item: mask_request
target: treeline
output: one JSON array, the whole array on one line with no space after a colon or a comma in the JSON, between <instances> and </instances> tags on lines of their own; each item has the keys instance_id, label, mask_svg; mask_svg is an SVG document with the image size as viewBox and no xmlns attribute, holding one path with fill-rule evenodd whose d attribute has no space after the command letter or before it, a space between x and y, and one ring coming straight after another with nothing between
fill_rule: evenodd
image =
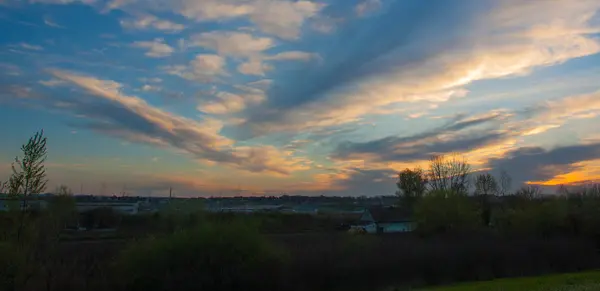
<instances>
[{"instance_id":1,"label":"treeline","mask_svg":"<svg viewBox=\"0 0 600 291\"><path fill-rule=\"evenodd\" d=\"M539 187L534 185L525 185L515 191L511 191L511 177L505 172L501 172L500 177L495 177L489 173L474 173L466 160L457 156L437 156L431 159L429 169L406 169L398 174L398 195L400 205L413 210L418 232L426 235L485 231L508 236L520 235L551 236L583 236L600 241L600 185L594 184L574 187L560 186L557 195L543 195Z\"/></svg>"},{"instance_id":2,"label":"treeline","mask_svg":"<svg viewBox=\"0 0 600 291\"><path fill-rule=\"evenodd\" d=\"M16 159L13 174L6 185L9 193L9 211L1 215L0 262L0 290L107 290L122 291L205 290L218 291L241 290L284 290L288 291L321 290L383 290L388 287L407 288L464 281L582 270L600 267L600 257L597 244L600 226L598 186L582 188L575 191L564 188L559 196L543 196L532 186L510 193L508 174L498 178L484 173L474 175L466 161L453 157L435 157L427 171L419 169L402 171L399 175L397 196L400 206L412 209L418 226L416 234L380 235L359 235L330 231L343 218L269 214L208 214L177 206L155 215L119 217L112 213L90 213L90 225L117 223L120 229L127 232L143 229L127 240L86 242L61 242L61 231L74 221L74 201L67 187L60 187L47 210L36 210L30 207L31 198L44 191L46 181L44 167L46 138L39 132L22 147L23 155Z\"/></svg>"}]
</instances>

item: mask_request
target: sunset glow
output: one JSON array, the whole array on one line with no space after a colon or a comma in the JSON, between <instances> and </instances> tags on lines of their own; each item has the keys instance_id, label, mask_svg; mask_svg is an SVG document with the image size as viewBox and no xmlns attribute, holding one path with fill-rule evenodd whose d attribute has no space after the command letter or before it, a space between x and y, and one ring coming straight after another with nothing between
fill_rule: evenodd
<instances>
[{"instance_id":1,"label":"sunset glow","mask_svg":"<svg viewBox=\"0 0 600 291\"><path fill-rule=\"evenodd\" d=\"M465 1L373 0L7 0L0 2L0 131L0 181L8 178L11 162L29 136L43 128L48 138L48 170L51 189L60 183L90 194L166 195L171 186L179 196L277 195L282 193L316 195L387 195L395 193L395 173L406 168L425 167L433 154L461 153L476 170L507 171L513 178L514 188L524 183L552 186L600 181L600 139L600 109L600 1L571 1L469 0Z\"/></svg>"}]
</instances>

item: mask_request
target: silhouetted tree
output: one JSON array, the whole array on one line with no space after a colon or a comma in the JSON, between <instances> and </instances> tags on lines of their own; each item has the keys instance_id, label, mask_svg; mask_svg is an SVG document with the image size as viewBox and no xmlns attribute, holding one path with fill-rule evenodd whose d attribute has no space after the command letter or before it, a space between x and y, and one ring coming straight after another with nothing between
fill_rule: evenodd
<instances>
[{"instance_id":1,"label":"silhouetted tree","mask_svg":"<svg viewBox=\"0 0 600 291\"><path fill-rule=\"evenodd\" d=\"M491 213L492 209L491 202L491 196L495 196L499 190L498 184L495 178L489 173L479 174L475 179L475 194L480 204L481 210L481 216L482 222L484 226L489 226L491 219Z\"/></svg>"},{"instance_id":2,"label":"silhouetted tree","mask_svg":"<svg viewBox=\"0 0 600 291\"><path fill-rule=\"evenodd\" d=\"M499 187L497 182L495 178L490 174L488 173L484 173L486 174L479 174L479 175L475 177L475 194L478 195L495 195L499 192Z\"/></svg>"},{"instance_id":3,"label":"silhouetted tree","mask_svg":"<svg viewBox=\"0 0 600 291\"><path fill-rule=\"evenodd\" d=\"M465 192L456 192L449 190L434 190L429 192L415 205L415 218L418 225L416 230L425 234L469 231L476 229L478 225L478 209L476 204L469 198Z\"/></svg>"},{"instance_id":4,"label":"silhouetted tree","mask_svg":"<svg viewBox=\"0 0 600 291\"><path fill-rule=\"evenodd\" d=\"M395 193L400 198L401 204L410 208L414 207L414 205L425 193L428 181L424 170L420 168L413 169L415 170L406 169L398 174L398 179L397 186L399 190Z\"/></svg>"},{"instance_id":5,"label":"silhouetted tree","mask_svg":"<svg viewBox=\"0 0 600 291\"><path fill-rule=\"evenodd\" d=\"M541 190L539 186L535 185L526 185L522 187L514 194L519 197L524 198L529 200L540 197L541 191Z\"/></svg>"},{"instance_id":6,"label":"silhouetted tree","mask_svg":"<svg viewBox=\"0 0 600 291\"><path fill-rule=\"evenodd\" d=\"M32 197L44 191L47 183L44 165L46 157L46 139L43 135L43 131L39 131L21 146L22 156L17 156L12 165L12 173L7 185L10 200L9 215L14 223L7 230L10 234L3 243L4 251L10 252L9 261L10 271L1 275L1 284L0 289L7 290L22 290L30 278L34 276L39 270L39 258L44 255L42 247L47 245L43 238L43 232L49 230L38 223L40 214L33 216L29 203Z\"/></svg>"},{"instance_id":7,"label":"silhouetted tree","mask_svg":"<svg viewBox=\"0 0 600 291\"><path fill-rule=\"evenodd\" d=\"M512 180L512 179L508 173L504 170L502 170L500 174L499 193L499 194L503 196L508 194L511 188Z\"/></svg>"},{"instance_id":8,"label":"silhouetted tree","mask_svg":"<svg viewBox=\"0 0 600 291\"><path fill-rule=\"evenodd\" d=\"M559 195L563 196L567 196L569 195L569 191L567 187L563 184L562 184L558 186L556 193Z\"/></svg>"},{"instance_id":9,"label":"silhouetted tree","mask_svg":"<svg viewBox=\"0 0 600 291\"><path fill-rule=\"evenodd\" d=\"M437 155L430 158L429 180L429 184L432 191L449 191L466 193L469 187L469 181L468 177L471 170L470 166L464 158L457 155L453 155L450 157L443 155Z\"/></svg>"},{"instance_id":10,"label":"silhouetted tree","mask_svg":"<svg viewBox=\"0 0 600 291\"><path fill-rule=\"evenodd\" d=\"M16 237L18 242L21 238L22 232L26 221L29 210L29 201L32 195L39 194L45 190L47 182L44 164L47 152L46 143L46 139L43 135L43 129L28 140L28 142L21 147L23 157L15 157L15 161L12 165L12 175L9 181L9 194L16 200L20 200L19 208L21 213L18 224L19 224Z\"/></svg>"}]
</instances>

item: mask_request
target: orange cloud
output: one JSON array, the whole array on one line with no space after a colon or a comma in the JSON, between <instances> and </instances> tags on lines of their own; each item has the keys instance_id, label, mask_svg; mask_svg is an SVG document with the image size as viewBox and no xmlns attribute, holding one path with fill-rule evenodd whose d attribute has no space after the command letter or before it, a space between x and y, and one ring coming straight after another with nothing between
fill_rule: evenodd
<instances>
[{"instance_id":1,"label":"orange cloud","mask_svg":"<svg viewBox=\"0 0 600 291\"><path fill-rule=\"evenodd\" d=\"M291 155L272 146L235 146L235 141L220 134L224 122L211 118L205 118L201 122L188 118L170 113L150 105L144 100L135 96L129 96L122 93L122 85L114 81L95 78L57 70L50 70L51 74L64 81L69 82L87 91L93 96L105 99L117 104L125 109L116 114L100 112L90 112L89 121L96 124L92 124L91 128L100 132L135 142L145 143L164 148L168 147L194 156L209 163L214 163L252 172L258 172L284 176L296 171L309 170L311 162L309 159ZM72 111L78 108L67 108Z\"/></svg>"},{"instance_id":2,"label":"orange cloud","mask_svg":"<svg viewBox=\"0 0 600 291\"><path fill-rule=\"evenodd\" d=\"M600 159L596 160L592 160L578 163L571 165L576 169L571 172L557 175L550 179L545 181L528 181L527 184L532 184L546 186L569 185L578 184L582 184L594 182L600 182Z\"/></svg>"}]
</instances>

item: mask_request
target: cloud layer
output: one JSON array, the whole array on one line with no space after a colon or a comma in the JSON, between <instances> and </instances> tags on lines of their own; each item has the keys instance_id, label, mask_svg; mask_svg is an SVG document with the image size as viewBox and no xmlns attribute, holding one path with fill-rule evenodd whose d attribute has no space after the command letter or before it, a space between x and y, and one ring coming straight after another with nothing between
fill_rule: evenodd
<instances>
[{"instance_id":1,"label":"cloud layer","mask_svg":"<svg viewBox=\"0 0 600 291\"><path fill-rule=\"evenodd\" d=\"M60 80L69 82L79 87L92 96L103 99L97 101L92 99L85 103L81 103L75 99L63 102L61 107L65 107L69 110L74 110L76 114L82 114L87 118L87 122L78 125L105 134L125 139L134 142L145 143L160 147L172 148L185 152L202 161L214 162L228 164L253 172L264 172L282 175L289 175L295 168L296 160L287 158L275 148L266 146L256 147L234 147L234 141L219 134L222 125L219 121L210 119L199 122L172 114L156 108L141 99L134 96L128 96L121 93L122 85L113 81L96 79L96 78L55 70L50 73Z\"/></svg>"},{"instance_id":2,"label":"cloud layer","mask_svg":"<svg viewBox=\"0 0 600 291\"><path fill-rule=\"evenodd\" d=\"M146 191L172 183L204 193L226 188L236 179L258 194L274 191L360 195L392 194L395 170L425 165L432 154L463 153L478 171L508 170L517 182L546 185L598 180L600 171L596 166L600 107L600 2L593 0L569 1L469 0L463 1L377 0L7 0L2 5L8 12L0 20L0 30L10 32L0 36L0 117L10 125L15 108L33 124L48 124L48 132L62 140L67 133L74 146L82 142L82 156L95 157L101 152L122 159L130 159L124 148L136 150L130 164L154 163L162 167L139 167L136 188ZM87 164L64 152L54 165ZM141 183L142 177L156 177L154 184ZM29 130L24 123L15 134ZM67 177L65 166L56 169ZM197 181L194 173L201 173L203 181Z\"/></svg>"}]
</instances>

